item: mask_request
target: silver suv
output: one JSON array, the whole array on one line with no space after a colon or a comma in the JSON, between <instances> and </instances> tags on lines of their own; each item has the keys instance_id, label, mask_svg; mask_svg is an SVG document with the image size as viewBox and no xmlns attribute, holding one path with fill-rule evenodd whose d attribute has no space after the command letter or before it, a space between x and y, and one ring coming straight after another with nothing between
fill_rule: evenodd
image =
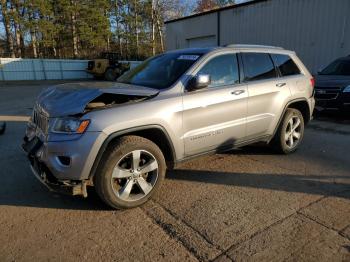
<instances>
[{"instance_id":1,"label":"silver suv","mask_svg":"<svg viewBox=\"0 0 350 262\"><path fill-rule=\"evenodd\" d=\"M165 176L166 168L174 168L178 163L200 155L239 147L258 142L264 142L272 146L278 151L285 154L295 151L302 141L305 125L311 118L314 107L314 82L313 78L294 52L275 47L242 45L233 45L225 47L189 49L168 52L148 59L132 70L126 73L115 82L92 82L65 84L48 88L39 95L26 131L23 146L28 155L33 173L44 184L50 189L70 194L87 196L87 186L93 186L103 201L114 208L129 208L138 206L144 203L156 192Z\"/></svg>"}]
</instances>

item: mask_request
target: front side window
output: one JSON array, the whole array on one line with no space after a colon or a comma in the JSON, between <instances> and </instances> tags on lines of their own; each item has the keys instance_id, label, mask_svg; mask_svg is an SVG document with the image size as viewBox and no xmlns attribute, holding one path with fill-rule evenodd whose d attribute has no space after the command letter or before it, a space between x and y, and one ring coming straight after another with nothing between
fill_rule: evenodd
<instances>
[{"instance_id":1,"label":"front side window","mask_svg":"<svg viewBox=\"0 0 350 262\"><path fill-rule=\"evenodd\" d=\"M133 69L132 69L117 79L117 82L135 85L140 86L144 86L159 89L164 89L169 87L173 84L202 56L202 54L176 53L165 53L148 59Z\"/></svg>"},{"instance_id":2,"label":"front side window","mask_svg":"<svg viewBox=\"0 0 350 262\"><path fill-rule=\"evenodd\" d=\"M277 74L273 63L271 59L269 54L265 53L242 53L242 57L244 66L245 77L245 81L251 81L269 79L277 77Z\"/></svg>"},{"instance_id":3,"label":"front side window","mask_svg":"<svg viewBox=\"0 0 350 262\"><path fill-rule=\"evenodd\" d=\"M271 54L276 66L279 70L282 76L288 76L301 74L299 69L295 63L291 58L291 57L287 55L277 54Z\"/></svg>"},{"instance_id":4,"label":"front side window","mask_svg":"<svg viewBox=\"0 0 350 262\"><path fill-rule=\"evenodd\" d=\"M239 73L237 61L237 56L234 54L225 54L227 55L222 55L215 57L208 62L201 68L198 74L205 74L210 75L211 79L211 83L208 87L216 87L235 84L239 83Z\"/></svg>"},{"instance_id":5,"label":"front side window","mask_svg":"<svg viewBox=\"0 0 350 262\"><path fill-rule=\"evenodd\" d=\"M333 62L323 70L319 73L322 75L337 75L350 76L350 60L341 59Z\"/></svg>"}]
</instances>

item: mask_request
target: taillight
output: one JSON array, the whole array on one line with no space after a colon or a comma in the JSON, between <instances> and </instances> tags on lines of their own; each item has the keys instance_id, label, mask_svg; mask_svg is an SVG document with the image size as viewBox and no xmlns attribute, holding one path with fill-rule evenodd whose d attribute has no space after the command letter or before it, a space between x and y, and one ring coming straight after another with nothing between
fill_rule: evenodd
<instances>
[{"instance_id":1,"label":"taillight","mask_svg":"<svg viewBox=\"0 0 350 262\"><path fill-rule=\"evenodd\" d=\"M315 85L315 79L313 78L310 79L311 83L311 85L314 89Z\"/></svg>"}]
</instances>

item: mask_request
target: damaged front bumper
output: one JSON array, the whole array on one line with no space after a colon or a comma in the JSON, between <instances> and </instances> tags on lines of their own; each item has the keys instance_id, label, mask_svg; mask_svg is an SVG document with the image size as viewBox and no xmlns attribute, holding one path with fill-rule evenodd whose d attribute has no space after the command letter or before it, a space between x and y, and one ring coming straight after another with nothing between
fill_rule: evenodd
<instances>
[{"instance_id":1,"label":"damaged front bumper","mask_svg":"<svg viewBox=\"0 0 350 262\"><path fill-rule=\"evenodd\" d=\"M36 178L51 191L74 196L81 195L79 196L87 197L87 187L88 181L82 180L84 181L64 180L59 180L55 177L47 166L44 162L40 161L40 157L43 151L43 143L38 137L34 137L30 141L26 136L22 145L23 150L25 151L30 162L30 166L33 173Z\"/></svg>"}]
</instances>

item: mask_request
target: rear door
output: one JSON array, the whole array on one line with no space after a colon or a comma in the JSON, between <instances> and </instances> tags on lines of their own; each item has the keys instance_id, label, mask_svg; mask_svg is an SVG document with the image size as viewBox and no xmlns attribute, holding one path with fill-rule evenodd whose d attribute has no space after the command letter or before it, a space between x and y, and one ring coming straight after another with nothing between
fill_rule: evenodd
<instances>
[{"instance_id":1,"label":"rear door","mask_svg":"<svg viewBox=\"0 0 350 262\"><path fill-rule=\"evenodd\" d=\"M283 109L283 101L290 96L290 90L288 86L288 83L278 78L278 72L274 65L272 58L269 53L245 52L241 54L244 71L244 82L248 84L248 91L249 97L248 101L247 124L247 140L250 140L272 134L278 120Z\"/></svg>"},{"instance_id":2,"label":"rear door","mask_svg":"<svg viewBox=\"0 0 350 262\"><path fill-rule=\"evenodd\" d=\"M216 54L206 60L193 74L206 74L210 75L212 81L209 87L196 91L189 92L185 91L183 98L183 127L184 133L183 138L185 146L185 155L192 155L212 150L221 147L228 147L245 139L247 106L247 85L240 83L238 61L236 53L226 53L224 54Z\"/></svg>"}]
</instances>

